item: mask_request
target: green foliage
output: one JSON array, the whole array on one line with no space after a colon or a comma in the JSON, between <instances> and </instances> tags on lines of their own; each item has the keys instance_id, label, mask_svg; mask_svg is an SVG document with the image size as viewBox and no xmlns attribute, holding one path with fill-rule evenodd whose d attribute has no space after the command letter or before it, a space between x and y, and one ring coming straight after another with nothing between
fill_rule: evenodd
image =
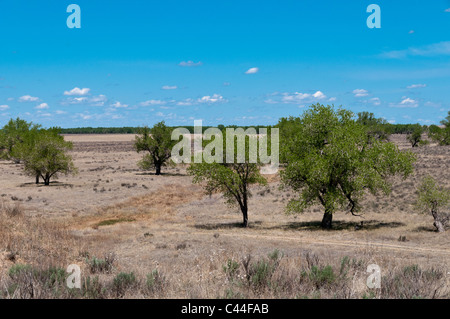
<instances>
[{"instance_id":1,"label":"green foliage","mask_svg":"<svg viewBox=\"0 0 450 319\"><path fill-rule=\"evenodd\" d=\"M238 206L243 214L243 226L247 228L248 224L247 216L248 210L248 202L252 195L249 187L253 184L267 185L266 179L261 175L260 170L262 165L258 158L256 163L250 162L250 137L246 135L245 140L244 158L241 162L237 160L238 153L237 138L234 139L234 161L228 164L226 158L226 146L227 134L223 130L223 149L221 150L223 158L221 159L222 163L214 162L209 164L203 160L201 163L192 163L187 170L189 175L193 176L193 183L202 183L204 188L209 195L218 192L223 194L226 202L231 206ZM213 153L220 151L215 149Z\"/></svg>"},{"instance_id":2,"label":"green foliage","mask_svg":"<svg viewBox=\"0 0 450 319\"><path fill-rule=\"evenodd\" d=\"M165 277L156 269L151 272L152 273L147 274L146 286L149 291L154 292L161 291L164 287Z\"/></svg>"},{"instance_id":3,"label":"green foliage","mask_svg":"<svg viewBox=\"0 0 450 319\"><path fill-rule=\"evenodd\" d=\"M324 286L333 284L336 281L337 277L333 270L333 268L329 265L328 265L324 267L312 266L308 275L309 279L313 282L316 287L319 288Z\"/></svg>"},{"instance_id":4,"label":"green foliage","mask_svg":"<svg viewBox=\"0 0 450 319\"><path fill-rule=\"evenodd\" d=\"M28 122L19 118L15 119L12 119L4 126L0 132L0 158L14 160L17 164L22 160L22 155L18 148L29 136L36 133L40 129L40 125L33 124L32 122Z\"/></svg>"},{"instance_id":5,"label":"green foliage","mask_svg":"<svg viewBox=\"0 0 450 319\"><path fill-rule=\"evenodd\" d=\"M431 125L428 130L428 136L434 141L440 144L441 145L450 145L450 110L447 117L440 123L445 126L442 128L435 125Z\"/></svg>"},{"instance_id":6,"label":"green foliage","mask_svg":"<svg viewBox=\"0 0 450 319\"><path fill-rule=\"evenodd\" d=\"M117 296L123 296L126 291L127 290L137 284L137 280L134 273L133 272L129 273L121 272L115 276L113 280L112 287L113 291L115 292Z\"/></svg>"},{"instance_id":7,"label":"green foliage","mask_svg":"<svg viewBox=\"0 0 450 319\"><path fill-rule=\"evenodd\" d=\"M57 178L59 174L76 174L77 170L74 165L72 157L66 153L73 148L73 144L70 142L64 141L64 139L59 133L59 129L55 128L51 128L46 130L42 129L38 131L30 132L26 137L22 143L18 146L17 150L24 163L24 168L26 173L31 176L39 176L43 178L45 185L49 185L51 178Z\"/></svg>"},{"instance_id":8,"label":"green foliage","mask_svg":"<svg viewBox=\"0 0 450 319\"><path fill-rule=\"evenodd\" d=\"M251 257L250 255L245 259L242 262L245 272L247 283L249 287L256 291L260 291L273 286L272 278L280 263L283 254L277 250L273 252L268 254L268 258L261 258L255 262L251 262Z\"/></svg>"},{"instance_id":9,"label":"green foliage","mask_svg":"<svg viewBox=\"0 0 450 319\"><path fill-rule=\"evenodd\" d=\"M422 179L422 181L418 189L418 198L416 204L416 208L420 211L426 213L435 212L439 212L443 208L447 207L450 202L450 191L443 188L437 185L436 181L430 176L427 176Z\"/></svg>"},{"instance_id":10,"label":"green foliage","mask_svg":"<svg viewBox=\"0 0 450 319\"><path fill-rule=\"evenodd\" d=\"M234 279L238 272L239 268L239 263L231 259L229 259L225 265L224 264L223 269L229 280L231 281Z\"/></svg>"},{"instance_id":11,"label":"green foliage","mask_svg":"<svg viewBox=\"0 0 450 319\"><path fill-rule=\"evenodd\" d=\"M105 298L106 290L100 282L98 276L92 277L88 276L84 281L82 287L82 294L84 298L93 299L101 299Z\"/></svg>"},{"instance_id":12,"label":"green foliage","mask_svg":"<svg viewBox=\"0 0 450 319\"><path fill-rule=\"evenodd\" d=\"M13 160L18 163L23 161L25 172L30 175L36 177L36 183L41 176L44 179L45 185L49 185L51 177L56 177L60 173L67 174L76 172L71 156L67 155L67 151L72 149L72 143L64 141L64 139L60 134L60 128L41 129L40 125L36 125L17 118L16 120L11 119L3 128L0 133L0 157Z\"/></svg>"},{"instance_id":13,"label":"green foliage","mask_svg":"<svg viewBox=\"0 0 450 319\"><path fill-rule=\"evenodd\" d=\"M366 191L376 195L380 190L386 194L390 193L391 185L387 177L398 174L405 178L411 174L416 156L410 152L402 152L392 143L373 138L368 138L366 127L352 119L353 113L343 109L336 110L331 106L318 105L312 105L300 118L280 119L280 149L287 164L286 169L281 172L282 185L300 193L299 198L291 200L287 207L287 212L301 212L306 208L317 203L321 204L325 210L324 218L322 224L322 228L331 228L331 218L333 213L340 209L347 209L354 215L360 211L361 207L360 202L364 196ZM286 126L289 134L283 133ZM291 137L283 139L287 134Z\"/></svg>"},{"instance_id":14,"label":"green foliage","mask_svg":"<svg viewBox=\"0 0 450 319\"><path fill-rule=\"evenodd\" d=\"M166 126L163 121L156 124L151 128L145 127L139 129L138 134L135 138L134 147L138 153L145 152L145 154L142 159L138 164L139 167L145 170L156 168L156 175L160 175L161 171L161 167L170 164L171 151L176 142L171 140L172 129Z\"/></svg>"},{"instance_id":15,"label":"green foliage","mask_svg":"<svg viewBox=\"0 0 450 319\"><path fill-rule=\"evenodd\" d=\"M419 145L423 145L428 144L428 142L422 139L422 135L425 131L425 130L420 124L416 124L414 127L413 131L409 134L407 136L407 140L411 143L412 147L418 147Z\"/></svg>"},{"instance_id":16,"label":"green foliage","mask_svg":"<svg viewBox=\"0 0 450 319\"><path fill-rule=\"evenodd\" d=\"M434 179L430 176L426 176L422 181L418 189L418 199L416 203L416 207L419 211L424 212L431 213L434 219L434 225L438 232L444 232L448 226L450 219L450 212L441 211L449 205L450 201L450 191L443 188L437 185Z\"/></svg>"},{"instance_id":17,"label":"green foliage","mask_svg":"<svg viewBox=\"0 0 450 319\"><path fill-rule=\"evenodd\" d=\"M8 271L8 275L12 278L16 277L22 273L27 272L32 270L32 268L30 265L26 264L14 264Z\"/></svg>"},{"instance_id":18,"label":"green foliage","mask_svg":"<svg viewBox=\"0 0 450 319\"><path fill-rule=\"evenodd\" d=\"M90 259L86 259L86 263L88 266L91 273L109 273L112 271L114 262L115 261L115 257L113 254L109 254L104 257L104 259L100 259L95 257L95 256Z\"/></svg>"},{"instance_id":19,"label":"green foliage","mask_svg":"<svg viewBox=\"0 0 450 319\"><path fill-rule=\"evenodd\" d=\"M118 223L127 222L131 222L136 220L132 218L128 218L122 217L121 218L117 218L113 219L104 220L98 223L93 226L94 228L102 226L108 226L113 225Z\"/></svg>"},{"instance_id":20,"label":"green foliage","mask_svg":"<svg viewBox=\"0 0 450 319\"><path fill-rule=\"evenodd\" d=\"M359 112L358 115L357 123L361 124L365 126L367 130L367 134L369 139L384 140L388 140L390 133L390 129L386 120L381 118L375 118L374 114L369 112Z\"/></svg>"}]
</instances>

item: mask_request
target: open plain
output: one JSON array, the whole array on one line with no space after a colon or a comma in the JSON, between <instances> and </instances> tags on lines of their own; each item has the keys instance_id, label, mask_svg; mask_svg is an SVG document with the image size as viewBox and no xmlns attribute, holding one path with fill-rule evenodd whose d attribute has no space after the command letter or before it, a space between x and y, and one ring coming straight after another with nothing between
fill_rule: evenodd
<instances>
[{"instance_id":1,"label":"open plain","mask_svg":"<svg viewBox=\"0 0 450 319\"><path fill-rule=\"evenodd\" d=\"M450 231L440 234L434 231L432 216L415 211L416 188L421 177L429 173L443 186L450 188L450 147L432 144L412 150L418 155L413 176L405 180L394 179L392 195L375 197L370 195L365 199L362 218L342 211L334 215L334 230L326 231L319 229L323 211L321 207L313 207L302 214L288 215L284 212L285 204L296 194L280 189L279 175L267 175L268 187L253 187L249 210L249 228L240 227L241 215L236 208L225 205L221 194L206 195L200 186L192 184L185 165L164 168L161 176L139 170L136 163L142 157L133 150L133 135L68 135L65 139L74 142L72 155L79 174L73 176L60 176L48 186L36 185L33 178L24 174L21 165L0 160L0 202L3 208L0 220L0 276L7 281L8 271L15 264L66 267L70 264L80 265L84 278L97 275L104 286L119 272L133 272L141 282L156 270L163 281L160 289L153 291L151 297L173 298L270 297L390 297L449 297L450 269ZM245 266L266 258L277 260L265 289L251 284L253 274ZM342 277L343 268L348 267L345 281L334 280L324 284L311 284L313 269L324 269L330 264L337 279ZM381 289L370 290L366 285L369 264L379 265L381 272ZM408 267L422 269L408 279L416 283L405 292L395 285L395 279L406 274ZM90 262L94 258L111 259L111 271L95 271ZM404 135L392 135L391 140L404 150L409 146ZM149 296L140 289L129 289L119 297L136 297ZM440 275L426 277L437 270Z\"/></svg>"}]
</instances>

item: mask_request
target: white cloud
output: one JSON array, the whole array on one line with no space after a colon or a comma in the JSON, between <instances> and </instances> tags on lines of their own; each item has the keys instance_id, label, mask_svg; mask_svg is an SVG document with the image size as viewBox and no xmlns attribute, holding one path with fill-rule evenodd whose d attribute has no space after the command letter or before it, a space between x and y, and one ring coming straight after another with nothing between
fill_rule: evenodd
<instances>
[{"instance_id":1,"label":"white cloud","mask_svg":"<svg viewBox=\"0 0 450 319\"><path fill-rule=\"evenodd\" d=\"M371 98L370 101L373 105L378 106L382 103L381 102L380 98L376 97L375 98Z\"/></svg>"},{"instance_id":2,"label":"white cloud","mask_svg":"<svg viewBox=\"0 0 450 319\"><path fill-rule=\"evenodd\" d=\"M116 108L125 108L129 106L126 104L122 104L122 103L118 101L110 105Z\"/></svg>"},{"instance_id":3,"label":"white cloud","mask_svg":"<svg viewBox=\"0 0 450 319\"><path fill-rule=\"evenodd\" d=\"M99 96L95 96L89 99L88 98L88 103L89 103L93 106L103 106L107 100L106 96L104 95L97 95Z\"/></svg>"},{"instance_id":4,"label":"white cloud","mask_svg":"<svg viewBox=\"0 0 450 319\"><path fill-rule=\"evenodd\" d=\"M328 99L328 102L333 102L337 100L337 98L336 97L332 97Z\"/></svg>"},{"instance_id":5,"label":"white cloud","mask_svg":"<svg viewBox=\"0 0 450 319\"><path fill-rule=\"evenodd\" d=\"M410 98L406 98L404 99L399 103L403 105L409 105L418 103L417 102L417 101Z\"/></svg>"},{"instance_id":6,"label":"white cloud","mask_svg":"<svg viewBox=\"0 0 450 319\"><path fill-rule=\"evenodd\" d=\"M256 74L259 70L259 68L255 67L249 69L244 73L247 74Z\"/></svg>"},{"instance_id":7,"label":"white cloud","mask_svg":"<svg viewBox=\"0 0 450 319\"><path fill-rule=\"evenodd\" d=\"M364 89L356 89L351 92L353 93L355 97L363 97L368 96L368 91Z\"/></svg>"},{"instance_id":8,"label":"white cloud","mask_svg":"<svg viewBox=\"0 0 450 319\"><path fill-rule=\"evenodd\" d=\"M424 88L428 86L425 84L414 84L406 87L409 89L422 88Z\"/></svg>"},{"instance_id":9,"label":"white cloud","mask_svg":"<svg viewBox=\"0 0 450 319\"><path fill-rule=\"evenodd\" d=\"M203 63L199 61L200 62L195 62L188 60L190 61L183 61L179 63L179 66L188 67L190 67L201 66Z\"/></svg>"},{"instance_id":10,"label":"white cloud","mask_svg":"<svg viewBox=\"0 0 450 319\"><path fill-rule=\"evenodd\" d=\"M226 99L222 98L224 97L218 94L214 94L211 96L203 96L203 97L198 99L198 102L201 103L206 103L210 104L217 103L226 102Z\"/></svg>"},{"instance_id":11,"label":"white cloud","mask_svg":"<svg viewBox=\"0 0 450 319\"><path fill-rule=\"evenodd\" d=\"M410 34L414 34L416 32L414 30L410 30L409 33Z\"/></svg>"},{"instance_id":12,"label":"white cloud","mask_svg":"<svg viewBox=\"0 0 450 319\"><path fill-rule=\"evenodd\" d=\"M314 93L313 96L314 98L319 99L323 99L327 97L320 91L318 91Z\"/></svg>"},{"instance_id":13,"label":"white cloud","mask_svg":"<svg viewBox=\"0 0 450 319\"><path fill-rule=\"evenodd\" d=\"M322 92L321 91L317 91L313 94L297 92L293 93L281 93L281 100L280 102L288 104L294 103L292 104L303 103L308 103L316 101L325 99L326 95ZM277 101L271 99L266 101L266 103L272 104L277 103Z\"/></svg>"},{"instance_id":14,"label":"white cloud","mask_svg":"<svg viewBox=\"0 0 450 319\"><path fill-rule=\"evenodd\" d=\"M108 99L105 95L99 94L101 95L90 97L71 97L67 99L63 102L60 104L86 104L92 106L104 106Z\"/></svg>"},{"instance_id":15,"label":"white cloud","mask_svg":"<svg viewBox=\"0 0 450 319\"><path fill-rule=\"evenodd\" d=\"M0 111L4 111L10 108L9 107L8 105L7 105L0 105Z\"/></svg>"},{"instance_id":16,"label":"white cloud","mask_svg":"<svg viewBox=\"0 0 450 319\"><path fill-rule=\"evenodd\" d=\"M418 107L419 104L417 100L411 99L412 98L403 97L401 102L397 104L391 103L390 106L393 107L401 107L410 108L414 108Z\"/></svg>"},{"instance_id":17,"label":"white cloud","mask_svg":"<svg viewBox=\"0 0 450 319\"><path fill-rule=\"evenodd\" d=\"M450 12L450 8L448 8L443 11L445 12Z\"/></svg>"},{"instance_id":18,"label":"white cloud","mask_svg":"<svg viewBox=\"0 0 450 319\"><path fill-rule=\"evenodd\" d=\"M67 112L60 110L56 110L56 112L55 113L59 115L67 114Z\"/></svg>"},{"instance_id":19,"label":"white cloud","mask_svg":"<svg viewBox=\"0 0 450 319\"><path fill-rule=\"evenodd\" d=\"M140 103L141 106L149 106L158 105L162 105L166 104L166 102L161 100L155 100L151 99L153 100L148 100Z\"/></svg>"},{"instance_id":20,"label":"white cloud","mask_svg":"<svg viewBox=\"0 0 450 319\"><path fill-rule=\"evenodd\" d=\"M92 118L92 115L84 113L79 113L74 116L79 117L84 120L88 120Z\"/></svg>"},{"instance_id":21,"label":"white cloud","mask_svg":"<svg viewBox=\"0 0 450 319\"><path fill-rule=\"evenodd\" d=\"M194 104L196 102L193 99L189 98L187 99L186 99L182 101L178 101L176 104L176 105L181 106L190 106Z\"/></svg>"},{"instance_id":22,"label":"white cloud","mask_svg":"<svg viewBox=\"0 0 450 319\"><path fill-rule=\"evenodd\" d=\"M178 88L177 86L173 86L166 85L162 86L162 89L165 90L174 90Z\"/></svg>"},{"instance_id":23,"label":"white cloud","mask_svg":"<svg viewBox=\"0 0 450 319\"><path fill-rule=\"evenodd\" d=\"M83 96L88 94L90 90L89 88L85 88L81 89L77 87L76 87L69 91L65 91L64 94L65 95L69 96L78 95Z\"/></svg>"},{"instance_id":24,"label":"white cloud","mask_svg":"<svg viewBox=\"0 0 450 319\"><path fill-rule=\"evenodd\" d=\"M77 104L85 102L88 100L87 97L76 97L78 98L73 98L69 100L69 103L72 104Z\"/></svg>"},{"instance_id":25,"label":"white cloud","mask_svg":"<svg viewBox=\"0 0 450 319\"><path fill-rule=\"evenodd\" d=\"M20 102L34 102L39 100L39 98L38 97L34 97L29 95L25 95L21 97L17 100Z\"/></svg>"},{"instance_id":26,"label":"white cloud","mask_svg":"<svg viewBox=\"0 0 450 319\"><path fill-rule=\"evenodd\" d=\"M450 55L450 41L445 41L441 42L419 47L413 47L403 50L391 51L380 54L380 57L394 59L400 59L405 58L411 56L425 56L423 57L432 56L443 56Z\"/></svg>"},{"instance_id":27,"label":"white cloud","mask_svg":"<svg viewBox=\"0 0 450 319\"><path fill-rule=\"evenodd\" d=\"M46 103L42 103L38 105L34 108L37 109L48 109L49 107L50 106Z\"/></svg>"}]
</instances>

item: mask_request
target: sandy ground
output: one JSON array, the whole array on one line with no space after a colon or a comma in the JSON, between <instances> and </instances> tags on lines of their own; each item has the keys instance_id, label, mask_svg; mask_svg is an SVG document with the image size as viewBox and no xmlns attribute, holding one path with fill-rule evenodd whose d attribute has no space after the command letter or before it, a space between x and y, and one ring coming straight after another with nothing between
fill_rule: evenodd
<instances>
[{"instance_id":1,"label":"sandy ground","mask_svg":"<svg viewBox=\"0 0 450 319\"><path fill-rule=\"evenodd\" d=\"M286 215L283 208L294 194L279 190L279 177L270 175L268 188L254 187L249 212L249 229L240 228L241 216L237 210L226 206L221 195L206 196L199 186L192 184L184 166L164 169L161 176L139 170L136 163L142 157L133 150L132 142L135 135L67 135L66 139L74 142L73 158L79 173L74 176L61 176L47 187L33 184L33 179L23 174L21 166L4 161L0 162L0 200L6 203L19 202L27 215L42 218L64 221L69 229L87 243L84 248L94 255L101 255L107 252L114 252L118 259L118 269L140 269L142 274L158 267L165 267L178 271L175 265L194 265L203 258L222 258L247 254L266 254L274 249L279 249L291 256L296 256L307 250L314 251L332 258L336 256L370 254L376 262L384 259L401 260L405 262L450 267L450 232L439 234L433 231L432 216L420 214L414 211L415 189L423 175L430 174L450 189L450 147L427 146L414 150L418 155L415 175L404 181L395 179L392 195L377 197L368 196L364 203L364 217L355 217L340 211L334 218L334 231L321 231L318 226L322 216L322 208L314 207L300 215ZM393 136L392 140L405 149L408 145L404 136ZM122 218L123 222L108 226L97 226L101 221ZM406 241L399 241L399 236L406 236ZM365 227L359 229L362 220Z\"/></svg>"}]
</instances>

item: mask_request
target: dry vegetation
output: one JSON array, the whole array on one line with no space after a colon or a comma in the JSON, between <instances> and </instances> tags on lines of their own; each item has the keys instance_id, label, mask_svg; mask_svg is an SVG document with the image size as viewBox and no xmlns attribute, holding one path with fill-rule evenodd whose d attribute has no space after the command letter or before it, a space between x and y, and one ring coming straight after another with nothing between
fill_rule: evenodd
<instances>
[{"instance_id":1,"label":"dry vegetation","mask_svg":"<svg viewBox=\"0 0 450 319\"><path fill-rule=\"evenodd\" d=\"M132 148L132 135L106 135L102 136L68 136L75 142L72 154L80 174L74 177L62 177L48 187L34 185L29 177L23 175L19 165L3 161L0 167L0 298L313 298L450 298L450 232L439 234L434 231L432 217L414 212L415 188L423 175L430 174L444 186L450 189L450 147L430 145L413 150L419 155L414 176L405 181L395 180L391 197L367 197L363 219L339 212L335 217L333 231L320 230L321 207L314 207L300 215L285 215L284 208L292 193L279 190L279 176L269 176L267 188L254 187L249 212L249 229L240 228L241 215L234 209L224 205L220 194L205 196L199 186L191 185L191 178L185 174L186 167L180 166L166 170L161 177L139 171L136 164L140 157ZM66 266L78 263L82 272L82 289L69 290L65 285ZM369 289L366 285L368 264L380 265L382 278L381 289ZM404 149L409 145L404 136L392 136L393 140Z\"/></svg>"}]
</instances>

